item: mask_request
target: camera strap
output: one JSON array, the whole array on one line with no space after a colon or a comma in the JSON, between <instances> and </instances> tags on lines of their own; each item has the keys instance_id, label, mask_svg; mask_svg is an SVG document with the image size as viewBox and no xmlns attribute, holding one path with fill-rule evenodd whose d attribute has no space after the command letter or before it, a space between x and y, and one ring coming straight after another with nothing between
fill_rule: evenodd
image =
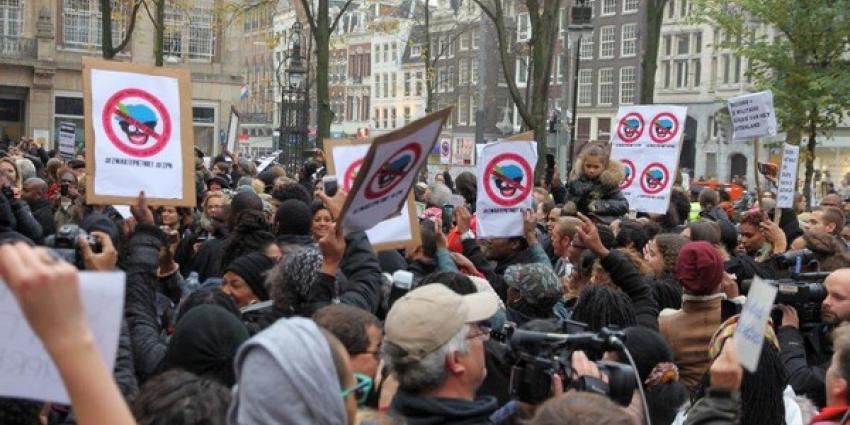
<instances>
[{"instance_id":1,"label":"camera strap","mask_svg":"<svg viewBox=\"0 0 850 425\"><path fill-rule=\"evenodd\" d=\"M603 395L607 397L608 396L609 386L603 381L601 379L585 375L577 378L574 388L579 391L591 392Z\"/></svg>"}]
</instances>

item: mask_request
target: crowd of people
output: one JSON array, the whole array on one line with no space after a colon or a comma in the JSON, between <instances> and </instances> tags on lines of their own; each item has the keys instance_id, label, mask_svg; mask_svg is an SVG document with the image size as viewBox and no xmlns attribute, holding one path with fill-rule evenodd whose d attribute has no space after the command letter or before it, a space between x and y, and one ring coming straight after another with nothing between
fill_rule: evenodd
<instances>
[{"instance_id":1,"label":"crowd of people","mask_svg":"<svg viewBox=\"0 0 850 425\"><path fill-rule=\"evenodd\" d=\"M259 171L255 162L232 155L196 159L197 208L148 205L143 192L125 216L112 206L87 204L85 159L64 160L25 139L0 153L0 274L57 368L71 399L70 405L0 397L0 424L532 424L844 424L850 415L850 324L850 261L849 200L830 193L818 205L779 209L771 193L758 194L752 205L735 204L724 191L673 189L667 214L634 214L619 189L624 167L610 158L604 145L592 144L583 150L569 179L549 168L535 184L532 209L523 212L521 236L487 239L477 238L477 176L471 172L426 174L414 185L421 243L402 250L375 250L364 232L343 233L336 224L347 193L325 194L321 178L325 169L320 151L291 178L278 164ZM126 275L126 293L117 354L112 371L99 355L80 300L79 270L104 271L121 269ZM733 338L747 291L756 278L781 282L780 294L766 330L756 371L742 370Z\"/></svg>"}]
</instances>

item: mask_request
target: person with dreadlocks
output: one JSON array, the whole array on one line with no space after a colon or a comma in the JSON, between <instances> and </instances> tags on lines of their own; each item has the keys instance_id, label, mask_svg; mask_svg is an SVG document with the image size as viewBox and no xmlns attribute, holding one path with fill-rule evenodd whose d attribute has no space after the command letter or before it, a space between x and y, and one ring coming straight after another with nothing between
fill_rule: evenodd
<instances>
[{"instance_id":1,"label":"person with dreadlocks","mask_svg":"<svg viewBox=\"0 0 850 425\"><path fill-rule=\"evenodd\" d=\"M619 328L623 328L637 325L636 315L628 296L619 289L608 285L592 284L584 287L581 291L572 311L571 320L579 321L588 325L590 330L596 332L606 326L615 325Z\"/></svg>"}]
</instances>

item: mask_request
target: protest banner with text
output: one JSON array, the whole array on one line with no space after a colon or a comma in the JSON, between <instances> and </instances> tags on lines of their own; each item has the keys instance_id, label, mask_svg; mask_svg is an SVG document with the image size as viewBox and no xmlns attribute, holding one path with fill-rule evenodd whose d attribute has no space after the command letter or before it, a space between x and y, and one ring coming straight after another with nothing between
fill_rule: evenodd
<instances>
[{"instance_id":1,"label":"protest banner with text","mask_svg":"<svg viewBox=\"0 0 850 425\"><path fill-rule=\"evenodd\" d=\"M532 194L534 175L534 166L537 161L536 143L532 141L499 141L485 144L481 150L477 169L478 181L476 212L478 219L478 238L497 238L519 236L523 234L523 210L532 208Z\"/></svg>"}]
</instances>

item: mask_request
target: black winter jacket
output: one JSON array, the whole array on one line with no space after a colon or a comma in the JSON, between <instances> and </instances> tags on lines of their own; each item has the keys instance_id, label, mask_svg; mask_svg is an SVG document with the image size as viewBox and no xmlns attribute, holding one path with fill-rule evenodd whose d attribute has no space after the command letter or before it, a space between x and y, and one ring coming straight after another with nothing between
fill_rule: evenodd
<instances>
[{"instance_id":1,"label":"black winter jacket","mask_svg":"<svg viewBox=\"0 0 850 425\"><path fill-rule=\"evenodd\" d=\"M618 187L624 176L624 167L619 161L610 160L607 168L597 179L591 179L582 173L582 161L577 161L575 170L578 170L579 174L571 179L566 185L566 195L563 203L573 202L578 211L586 215L593 214L607 222L628 212L629 204Z\"/></svg>"},{"instance_id":2,"label":"black winter jacket","mask_svg":"<svg viewBox=\"0 0 850 425\"><path fill-rule=\"evenodd\" d=\"M621 288L631 299L636 316L636 320L638 324L654 330L658 330L658 317L659 313L658 306L652 294L651 288L635 267L623 254L616 250L610 250L608 255L600 260L603 268L611 277L615 285Z\"/></svg>"},{"instance_id":3,"label":"black winter jacket","mask_svg":"<svg viewBox=\"0 0 850 425\"><path fill-rule=\"evenodd\" d=\"M54 217L54 213L49 203L46 199L39 199L29 204L32 215L41 226L43 236L46 237L55 233L56 231L56 227Z\"/></svg>"},{"instance_id":4,"label":"black winter jacket","mask_svg":"<svg viewBox=\"0 0 850 425\"><path fill-rule=\"evenodd\" d=\"M823 325L812 329L804 334L796 328L785 326L779 328L777 335L780 345L780 356L787 372L789 377L789 383L797 394L804 395L812 400L814 404L822 408L826 405L825 392L825 375L830 363L833 352L830 336L831 327Z\"/></svg>"}]
</instances>

